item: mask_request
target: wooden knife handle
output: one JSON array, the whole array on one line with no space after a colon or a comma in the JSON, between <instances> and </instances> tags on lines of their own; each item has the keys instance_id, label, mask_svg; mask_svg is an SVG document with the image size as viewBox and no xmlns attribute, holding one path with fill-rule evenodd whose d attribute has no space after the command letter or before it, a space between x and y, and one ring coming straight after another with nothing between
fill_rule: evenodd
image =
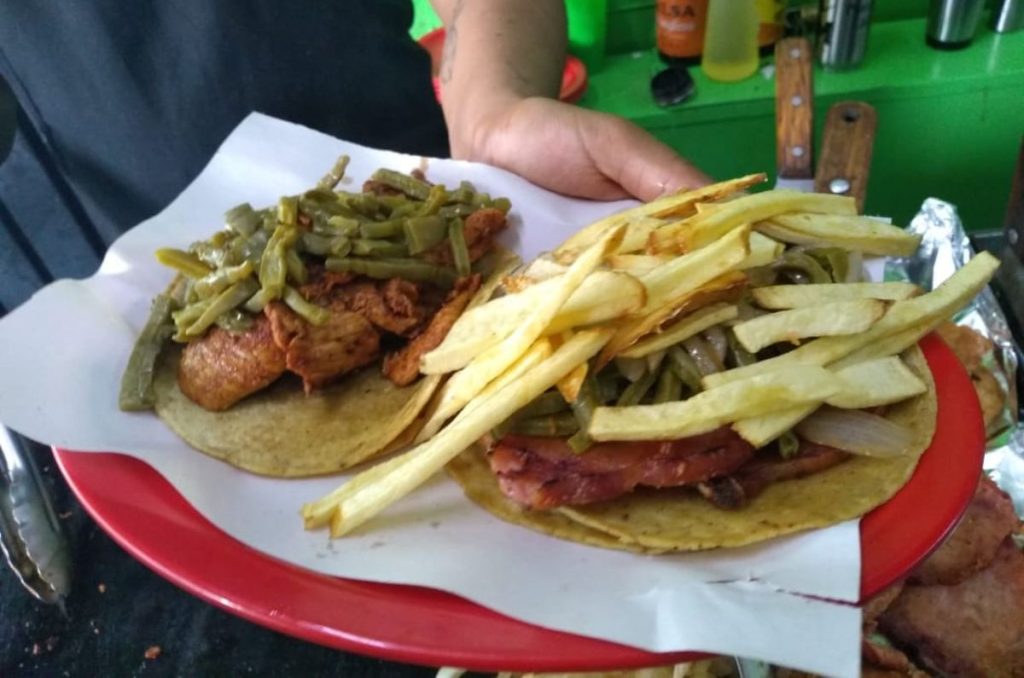
<instances>
[{"instance_id":1,"label":"wooden knife handle","mask_svg":"<svg viewBox=\"0 0 1024 678\"><path fill-rule=\"evenodd\" d=\"M809 179L814 176L812 159L813 129L813 104L812 51L807 38L785 38L778 42L775 49L776 79L776 104L777 174L786 178Z\"/></svg>"},{"instance_id":2,"label":"wooden knife handle","mask_svg":"<svg viewBox=\"0 0 1024 678\"><path fill-rule=\"evenodd\" d=\"M858 211L863 212L877 123L877 116L874 108L865 102L845 101L832 105L827 114L815 179L815 192L849 195L856 199Z\"/></svg>"}]
</instances>

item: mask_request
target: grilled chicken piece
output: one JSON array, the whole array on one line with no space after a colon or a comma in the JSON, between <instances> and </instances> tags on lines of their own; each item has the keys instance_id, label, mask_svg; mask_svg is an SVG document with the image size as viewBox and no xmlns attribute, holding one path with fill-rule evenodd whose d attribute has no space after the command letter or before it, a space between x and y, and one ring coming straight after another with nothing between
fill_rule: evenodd
<instances>
[{"instance_id":1,"label":"grilled chicken piece","mask_svg":"<svg viewBox=\"0 0 1024 678\"><path fill-rule=\"evenodd\" d=\"M230 332L215 326L203 337L189 343L183 351L178 372L178 384L184 394L202 407L214 411L222 411L249 395L267 386L280 377L286 370L285 352L274 342L270 321L259 315L247 330L240 332Z\"/></svg>"},{"instance_id":2,"label":"grilled chicken piece","mask_svg":"<svg viewBox=\"0 0 1024 678\"><path fill-rule=\"evenodd\" d=\"M460 278L448 296L440 310L435 313L428 326L402 349L386 356L383 365L383 374L397 386L404 386L413 382L419 375L420 360L423 355L437 347L443 340L455 322L460 316L480 286L481 278L479 274Z\"/></svg>"},{"instance_id":3,"label":"grilled chicken piece","mask_svg":"<svg viewBox=\"0 0 1024 678\"><path fill-rule=\"evenodd\" d=\"M1008 537L1001 544L992 563L985 569L959 584L948 586L908 586L879 619L880 628L896 644L914 649L919 664L938 675L979 677L996 676L1011 678L1024 676L1024 555Z\"/></svg>"},{"instance_id":4,"label":"grilled chicken piece","mask_svg":"<svg viewBox=\"0 0 1024 678\"><path fill-rule=\"evenodd\" d=\"M379 354L379 334L363 316L335 306L329 307L329 319L321 325L314 325L305 321L280 302L274 302L265 307L265 314L270 319L275 342L284 351L286 368L301 377L307 394L358 368L373 362Z\"/></svg>"},{"instance_id":5,"label":"grilled chicken piece","mask_svg":"<svg viewBox=\"0 0 1024 678\"><path fill-rule=\"evenodd\" d=\"M352 282L330 293L330 307L335 308L342 308L361 315L376 327L390 333L402 336L411 336L421 326L427 315L427 311L420 303L420 291L416 284L399 278L393 278L383 283L368 281Z\"/></svg>"},{"instance_id":6,"label":"grilled chicken piece","mask_svg":"<svg viewBox=\"0 0 1024 678\"><path fill-rule=\"evenodd\" d=\"M731 473L751 458L755 451L727 426L705 434L672 441L626 442L608 442L595 444L583 455L575 454L563 439L509 435L499 441L490 455L490 464L505 495L521 504L534 509L548 509L566 505L579 505L612 499L633 490L636 486L671 487L695 483L719 475Z\"/></svg>"},{"instance_id":7,"label":"grilled chicken piece","mask_svg":"<svg viewBox=\"0 0 1024 678\"><path fill-rule=\"evenodd\" d=\"M464 237L471 261L475 262L489 252L493 246L496 235L507 227L507 221L505 213L495 208L482 208L469 215L464 222ZM453 266L453 259L450 243L446 239L423 255L423 258L432 263Z\"/></svg>"},{"instance_id":8,"label":"grilled chicken piece","mask_svg":"<svg viewBox=\"0 0 1024 678\"><path fill-rule=\"evenodd\" d=\"M984 475L977 487L975 494L962 519L948 539L911 574L911 582L926 584L954 584L962 582L986 567L991 562L1004 539L1012 532L1018 522L1010 497Z\"/></svg>"},{"instance_id":9,"label":"grilled chicken piece","mask_svg":"<svg viewBox=\"0 0 1024 678\"><path fill-rule=\"evenodd\" d=\"M338 272L326 270L321 266L309 265L309 281L297 289L304 298L312 303L322 304L330 301L334 290L355 280L356 274L349 272Z\"/></svg>"}]
</instances>

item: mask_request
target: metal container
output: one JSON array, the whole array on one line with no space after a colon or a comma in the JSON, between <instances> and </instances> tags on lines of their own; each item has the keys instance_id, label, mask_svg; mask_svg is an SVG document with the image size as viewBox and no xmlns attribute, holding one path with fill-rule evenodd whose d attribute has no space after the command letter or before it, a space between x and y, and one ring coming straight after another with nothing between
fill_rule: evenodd
<instances>
[{"instance_id":1,"label":"metal container","mask_svg":"<svg viewBox=\"0 0 1024 678\"><path fill-rule=\"evenodd\" d=\"M998 2L992 13L992 26L993 30L999 33L1006 33L1015 31L1024 28L1024 0L1003 0Z\"/></svg>"},{"instance_id":2,"label":"metal container","mask_svg":"<svg viewBox=\"0 0 1024 678\"><path fill-rule=\"evenodd\" d=\"M940 49L959 49L967 46L973 39L979 25L985 0L932 0L930 5L926 33L926 41L930 46Z\"/></svg>"},{"instance_id":3,"label":"metal container","mask_svg":"<svg viewBox=\"0 0 1024 678\"><path fill-rule=\"evenodd\" d=\"M822 0L820 13L821 29L819 40L819 60L826 69L835 70L843 70L857 67L863 60L866 48L872 4L871 0Z\"/></svg>"}]
</instances>

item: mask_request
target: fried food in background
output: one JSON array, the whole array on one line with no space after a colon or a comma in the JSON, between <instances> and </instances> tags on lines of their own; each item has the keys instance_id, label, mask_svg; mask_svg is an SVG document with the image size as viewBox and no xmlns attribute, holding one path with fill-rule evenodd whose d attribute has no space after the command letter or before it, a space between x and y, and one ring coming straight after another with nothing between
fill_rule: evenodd
<instances>
[{"instance_id":1,"label":"fried food in background","mask_svg":"<svg viewBox=\"0 0 1024 678\"><path fill-rule=\"evenodd\" d=\"M937 327L937 332L962 362L971 379L978 396L987 430L996 423L1006 404L1006 393L990 369L984 365L984 358L993 352L994 348L992 341L970 328L947 322Z\"/></svg>"}]
</instances>

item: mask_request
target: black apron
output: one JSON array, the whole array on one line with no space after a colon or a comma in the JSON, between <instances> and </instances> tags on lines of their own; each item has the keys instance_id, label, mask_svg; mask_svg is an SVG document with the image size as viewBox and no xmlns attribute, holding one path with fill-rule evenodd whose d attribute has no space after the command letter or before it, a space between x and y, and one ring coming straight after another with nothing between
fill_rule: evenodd
<instances>
[{"instance_id":1,"label":"black apron","mask_svg":"<svg viewBox=\"0 0 1024 678\"><path fill-rule=\"evenodd\" d=\"M413 13L409 0L62 0L6 0L0 4L0 72L18 101L17 132L12 150L0 168L0 312L21 302L39 285L55 277L84 276L93 273L106 246L123 231L162 209L196 176L230 131L252 111L258 111L366 145L425 155L447 155L447 139L440 109L432 94L429 57L407 36Z\"/></svg>"}]
</instances>

